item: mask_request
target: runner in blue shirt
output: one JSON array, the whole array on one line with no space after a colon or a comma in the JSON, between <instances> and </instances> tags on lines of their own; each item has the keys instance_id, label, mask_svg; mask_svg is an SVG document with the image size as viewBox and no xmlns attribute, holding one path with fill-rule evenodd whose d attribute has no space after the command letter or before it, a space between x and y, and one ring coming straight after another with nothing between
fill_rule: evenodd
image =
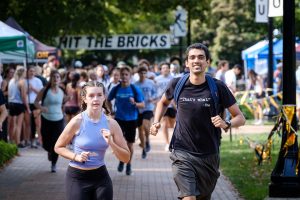
<instances>
[{"instance_id":1,"label":"runner in blue shirt","mask_svg":"<svg viewBox=\"0 0 300 200\"><path fill-rule=\"evenodd\" d=\"M126 66L120 69L121 77L121 83L113 88L110 92L108 97L108 101L115 99L115 105L116 109L115 118L119 124L122 130L128 146L131 153L130 160L127 164L126 169L126 175L131 175L132 172L131 167L131 161L133 153L133 145L135 141L136 132L138 115L138 108L144 108L144 98L142 93L140 89L134 85L130 84L131 76L131 68ZM118 172L122 172L124 167L124 163L120 161L118 168Z\"/></svg>"}]
</instances>

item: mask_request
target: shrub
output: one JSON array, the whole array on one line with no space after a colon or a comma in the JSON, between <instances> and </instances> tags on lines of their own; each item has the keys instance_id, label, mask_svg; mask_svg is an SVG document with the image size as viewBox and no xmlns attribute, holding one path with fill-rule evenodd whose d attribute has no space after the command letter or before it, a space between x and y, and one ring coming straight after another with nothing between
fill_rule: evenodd
<instances>
[{"instance_id":1,"label":"shrub","mask_svg":"<svg viewBox=\"0 0 300 200\"><path fill-rule=\"evenodd\" d=\"M10 144L3 141L0 141L0 167L2 167L6 162L12 158L18 153L18 149L16 145L14 144Z\"/></svg>"}]
</instances>

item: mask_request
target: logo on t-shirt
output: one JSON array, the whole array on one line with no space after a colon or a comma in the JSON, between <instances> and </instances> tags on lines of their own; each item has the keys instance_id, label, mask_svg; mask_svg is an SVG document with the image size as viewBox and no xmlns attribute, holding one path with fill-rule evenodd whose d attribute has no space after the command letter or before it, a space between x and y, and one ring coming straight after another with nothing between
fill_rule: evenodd
<instances>
[{"instance_id":1,"label":"logo on t-shirt","mask_svg":"<svg viewBox=\"0 0 300 200\"><path fill-rule=\"evenodd\" d=\"M200 103L200 105L206 107L210 107L211 98L204 98L198 97L200 98L189 97L191 98L185 97L180 97L180 100L179 101L183 102L187 102Z\"/></svg>"}]
</instances>

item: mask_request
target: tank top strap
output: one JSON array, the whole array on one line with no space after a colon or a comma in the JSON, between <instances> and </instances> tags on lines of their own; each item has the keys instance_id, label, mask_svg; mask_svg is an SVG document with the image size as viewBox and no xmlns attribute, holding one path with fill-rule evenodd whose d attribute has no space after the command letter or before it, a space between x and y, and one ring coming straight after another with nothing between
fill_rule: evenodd
<instances>
[{"instance_id":1,"label":"tank top strap","mask_svg":"<svg viewBox=\"0 0 300 200\"><path fill-rule=\"evenodd\" d=\"M82 131L85 130L86 122L87 120L86 119L87 115L86 117L86 111L85 111L81 112L81 114L82 119L78 132L76 134L76 136L79 136Z\"/></svg>"},{"instance_id":2,"label":"tank top strap","mask_svg":"<svg viewBox=\"0 0 300 200\"><path fill-rule=\"evenodd\" d=\"M110 129L109 123L109 119L107 115L103 114L105 113L103 112L102 111L101 120L104 125L106 125L107 128Z\"/></svg>"}]
</instances>

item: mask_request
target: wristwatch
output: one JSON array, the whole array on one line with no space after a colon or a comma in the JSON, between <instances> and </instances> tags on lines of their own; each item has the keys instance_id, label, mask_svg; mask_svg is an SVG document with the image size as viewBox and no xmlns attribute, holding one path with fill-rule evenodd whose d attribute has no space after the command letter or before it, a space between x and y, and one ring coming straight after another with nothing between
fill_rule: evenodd
<instances>
[{"instance_id":1,"label":"wristwatch","mask_svg":"<svg viewBox=\"0 0 300 200\"><path fill-rule=\"evenodd\" d=\"M224 128L225 133L226 132L230 129L231 125L231 121L229 120L225 120L225 122L227 126L228 127Z\"/></svg>"}]
</instances>

